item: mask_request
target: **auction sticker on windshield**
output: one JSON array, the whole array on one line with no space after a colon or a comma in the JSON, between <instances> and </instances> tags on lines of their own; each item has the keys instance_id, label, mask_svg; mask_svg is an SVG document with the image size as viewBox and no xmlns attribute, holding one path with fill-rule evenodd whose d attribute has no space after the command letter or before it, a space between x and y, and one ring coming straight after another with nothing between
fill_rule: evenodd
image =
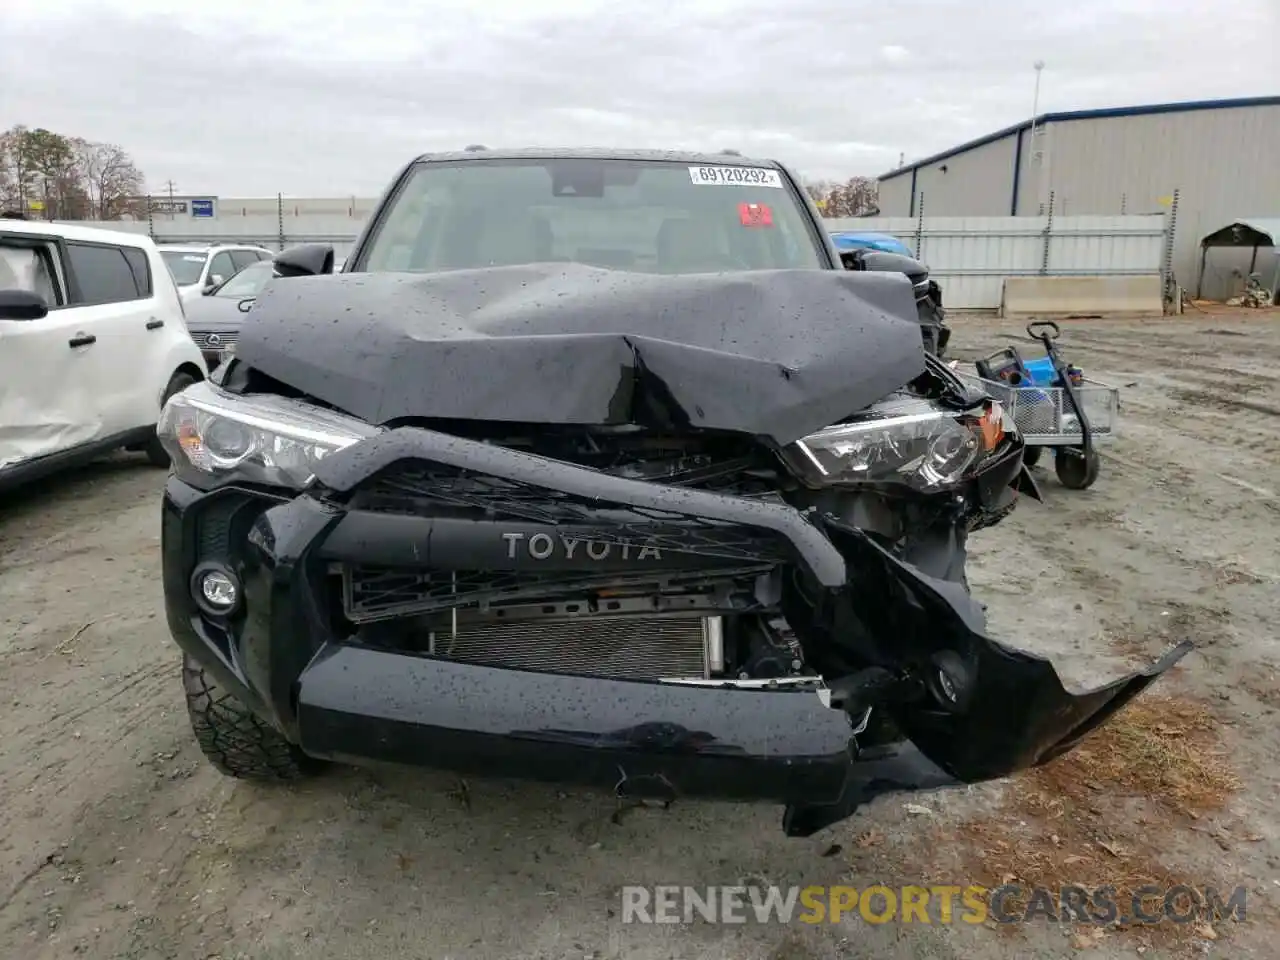
<instances>
[{"instance_id":1,"label":"auction sticker on windshield","mask_svg":"<svg viewBox=\"0 0 1280 960\"><path fill-rule=\"evenodd\" d=\"M773 169L733 166L689 166L689 172L693 183L704 185L738 185L782 188L783 184L779 172Z\"/></svg>"}]
</instances>

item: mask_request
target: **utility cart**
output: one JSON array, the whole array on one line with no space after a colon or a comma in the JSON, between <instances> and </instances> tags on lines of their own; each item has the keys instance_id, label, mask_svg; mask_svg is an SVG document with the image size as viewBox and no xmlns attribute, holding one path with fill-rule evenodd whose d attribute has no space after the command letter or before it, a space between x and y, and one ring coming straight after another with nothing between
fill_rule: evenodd
<instances>
[{"instance_id":1,"label":"utility cart","mask_svg":"<svg viewBox=\"0 0 1280 960\"><path fill-rule=\"evenodd\" d=\"M1055 471L1062 485L1072 489L1086 489L1096 481L1101 465L1095 445L1113 438L1120 408L1119 388L1084 377L1080 369L1061 360L1054 344L1061 332L1054 321L1037 321L1026 326L1028 337L1043 344L1047 355L1034 360L1024 361L1016 347L1010 347L975 362L976 376L959 371L960 376L976 383L1004 405L1027 445L1023 462L1034 467L1045 448L1050 448L1055 460Z\"/></svg>"}]
</instances>

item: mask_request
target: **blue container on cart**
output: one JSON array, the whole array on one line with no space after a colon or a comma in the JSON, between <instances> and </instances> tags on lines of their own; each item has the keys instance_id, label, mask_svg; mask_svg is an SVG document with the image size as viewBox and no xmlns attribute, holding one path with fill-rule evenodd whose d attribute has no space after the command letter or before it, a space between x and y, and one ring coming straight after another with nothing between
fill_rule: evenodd
<instances>
[{"instance_id":1,"label":"blue container on cart","mask_svg":"<svg viewBox=\"0 0 1280 960\"><path fill-rule=\"evenodd\" d=\"M1051 358L1047 356L1031 360L1024 360L1023 365L1029 375L1029 385L1044 387L1052 386L1056 376L1056 372Z\"/></svg>"}]
</instances>

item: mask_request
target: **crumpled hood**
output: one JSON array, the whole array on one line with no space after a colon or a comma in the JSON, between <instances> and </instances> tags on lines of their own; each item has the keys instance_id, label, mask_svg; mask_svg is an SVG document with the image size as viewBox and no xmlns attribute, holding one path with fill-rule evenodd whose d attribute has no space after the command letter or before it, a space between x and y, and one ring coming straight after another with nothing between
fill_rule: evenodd
<instances>
[{"instance_id":1,"label":"crumpled hood","mask_svg":"<svg viewBox=\"0 0 1280 960\"><path fill-rule=\"evenodd\" d=\"M381 424L408 418L458 419L543 424L639 424L660 428L693 427L743 432L786 444L865 407L917 377L926 366L911 284L902 275L818 270L793 270L673 276L623 272L572 264L540 264L427 274L347 274L272 282L262 291L243 329L228 387L246 382L242 372L251 368L368 422Z\"/></svg>"}]
</instances>

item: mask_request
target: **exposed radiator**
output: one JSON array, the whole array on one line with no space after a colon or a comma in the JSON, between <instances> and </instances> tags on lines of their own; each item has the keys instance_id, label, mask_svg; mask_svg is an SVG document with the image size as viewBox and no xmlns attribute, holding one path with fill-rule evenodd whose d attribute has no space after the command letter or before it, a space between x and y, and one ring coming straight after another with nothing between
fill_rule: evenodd
<instances>
[{"instance_id":1,"label":"exposed radiator","mask_svg":"<svg viewBox=\"0 0 1280 960\"><path fill-rule=\"evenodd\" d=\"M668 677L695 678L708 676L708 648L715 657L720 625L718 620L703 618L582 617L565 619L459 624L456 636L450 631L435 636L435 655L461 661L528 670L634 680L654 680Z\"/></svg>"}]
</instances>

